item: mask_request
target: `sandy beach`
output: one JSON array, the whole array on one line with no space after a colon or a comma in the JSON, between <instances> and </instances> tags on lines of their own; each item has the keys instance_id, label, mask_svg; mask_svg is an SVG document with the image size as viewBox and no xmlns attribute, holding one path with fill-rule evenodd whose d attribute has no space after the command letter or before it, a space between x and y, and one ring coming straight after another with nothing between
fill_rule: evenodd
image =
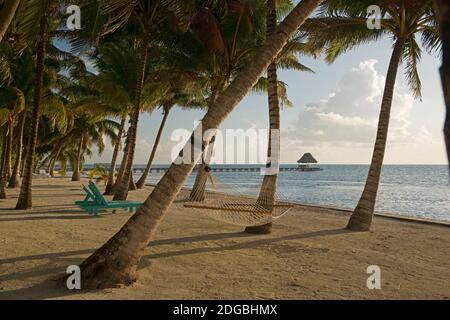
<instances>
[{"instance_id":1,"label":"sandy beach","mask_svg":"<svg viewBox=\"0 0 450 320\"><path fill-rule=\"evenodd\" d=\"M380 299L450 299L450 227L405 221L376 216L371 233L354 233L343 229L348 218L342 211L316 207L297 206L287 215L276 222L273 234L266 236L243 235L241 228L221 223L185 208L180 204L175 204L160 227L156 238L149 246L140 267L138 283L128 287L88 292L67 290L56 279L65 272L67 266L79 263L114 234L131 217L127 212L105 213L98 217L91 217L72 204L83 197L79 182L71 182L67 179L35 179L33 187L33 209L27 212L14 210L18 190L8 190L8 199L0 201L0 299ZM368 290L366 286L367 275L366 270L369 265L378 265L382 272L382 290ZM130 193L130 200L144 200L152 189L148 187Z\"/></svg>"}]
</instances>

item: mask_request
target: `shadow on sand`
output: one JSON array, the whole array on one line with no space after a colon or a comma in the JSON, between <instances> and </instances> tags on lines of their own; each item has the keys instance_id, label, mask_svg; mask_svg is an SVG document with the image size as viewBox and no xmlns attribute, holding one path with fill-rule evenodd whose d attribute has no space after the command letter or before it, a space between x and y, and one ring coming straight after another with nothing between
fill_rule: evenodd
<instances>
[{"instance_id":1,"label":"shadow on sand","mask_svg":"<svg viewBox=\"0 0 450 320\"><path fill-rule=\"evenodd\" d=\"M78 264L86 257L75 257L81 255L85 256L92 253L95 249L80 250L54 253L27 256L3 259L0 259L0 264L8 264L41 259L49 260L48 264L35 269L6 274L0 276L0 282L35 277L49 276L49 278L31 287L7 291L0 291L0 299L44 299L65 297L81 293L67 290L64 286L60 279L56 279L56 275L62 275L67 265ZM295 234L277 237L271 236L264 236L254 240L255 237L244 233L220 233L178 238L168 239L153 240L149 246L151 248L156 246L219 240L232 239L242 239L249 238L254 239L249 241L245 241L235 244L216 247L194 248L158 253L146 254L141 261L140 269L146 268L150 266L152 260L171 257L216 252L223 252L264 246L279 242L305 239L319 237L334 236L352 233L345 229L333 229L302 234Z\"/></svg>"}]
</instances>

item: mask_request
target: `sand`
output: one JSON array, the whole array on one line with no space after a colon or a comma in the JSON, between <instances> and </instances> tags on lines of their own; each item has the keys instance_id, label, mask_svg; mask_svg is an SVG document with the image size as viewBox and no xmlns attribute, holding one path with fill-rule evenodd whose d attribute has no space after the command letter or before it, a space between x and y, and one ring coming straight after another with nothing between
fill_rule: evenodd
<instances>
[{"instance_id":1,"label":"sand","mask_svg":"<svg viewBox=\"0 0 450 320\"><path fill-rule=\"evenodd\" d=\"M141 263L138 282L132 286L90 292L66 290L56 279L65 272L67 266L79 263L114 234L129 218L129 213L106 213L97 218L90 217L72 204L83 197L79 183L60 178L50 179L35 179L34 184L34 209L26 212L14 210L18 190L8 190L8 199L0 201L0 299L380 299L450 299L450 227L405 221L376 216L371 232L363 233L350 232L344 229L348 215L342 211L308 206L298 206L287 215L276 222L273 234L265 236L244 235L241 228L221 223L178 205L173 206L160 227L156 238L148 248ZM367 275L366 270L369 265L378 265L381 269L382 290L369 290L366 285ZM147 188L131 193L129 199L144 200L152 189Z\"/></svg>"}]
</instances>

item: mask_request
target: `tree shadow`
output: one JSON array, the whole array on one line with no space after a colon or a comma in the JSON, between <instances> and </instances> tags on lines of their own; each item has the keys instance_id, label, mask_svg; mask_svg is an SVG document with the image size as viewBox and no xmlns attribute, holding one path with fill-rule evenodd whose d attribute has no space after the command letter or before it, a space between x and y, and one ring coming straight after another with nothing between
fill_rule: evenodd
<instances>
[{"instance_id":1,"label":"tree shadow","mask_svg":"<svg viewBox=\"0 0 450 320\"><path fill-rule=\"evenodd\" d=\"M245 249L259 247L261 247L278 242L284 241L297 240L320 237L339 235L343 234L354 233L346 228L342 228L340 229L336 229L326 230L314 232L303 234L297 234L278 237L266 237L259 239L251 241L234 244L227 246L217 247L197 248L175 251L160 253L150 254L143 257L144 260L148 260L178 256L182 256L195 254L217 252L221 252Z\"/></svg>"},{"instance_id":2,"label":"tree shadow","mask_svg":"<svg viewBox=\"0 0 450 320\"><path fill-rule=\"evenodd\" d=\"M0 218L0 222L25 221L29 221L50 220L75 220L92 219L93 217L86 215L61 215L59 216L31 216L16 218ZM73 211L70 213L79 213L79 211ZM34 215L39 213L33 212L35 213L30 213L30 215ZM58 213L62 213L61 211ZM2 216L1 214L0 217Z\"/></svg>"},{"instance_id":3,"label":"tree shadow","mask_svg":"<svg viewBox=\"0 0 450 320\"><path fill-rule=\"evenodd\" d=\"M278 242L348 234L353 232L346 229L333 229L300 234L293 234L279 237L267 236L254 240L218 247L196 248L160 253L154 253L145 255L141 261L139 268L141 270L150 266L152 260L170 257L216 252L222 252L261 247ZM71 264L77 265L83 261L85 257L72 257L70 256L88 255L95 251L95 249L84 249L72 251L52 253L0 259L0 264L15 263L23 261L38 260L45 259L49 260L48 264L38 268L6 274L0 276L0 282L31 277L63 274L65 270L63 266L55 266L56 262L60 264L63 259L66 267ZM54 276L34 286L7 291L0 291L0 299L34 299L55 298L73 295L81 292L77 291L75 292L66 289L63 283L58 283ZM221 240L237 238L253 238L256 236L243 233L235 233L219 233L177 238L155 240L150 243L149 247L182 243L192 243L206 241Z\"/></svg>"}]
</instances>

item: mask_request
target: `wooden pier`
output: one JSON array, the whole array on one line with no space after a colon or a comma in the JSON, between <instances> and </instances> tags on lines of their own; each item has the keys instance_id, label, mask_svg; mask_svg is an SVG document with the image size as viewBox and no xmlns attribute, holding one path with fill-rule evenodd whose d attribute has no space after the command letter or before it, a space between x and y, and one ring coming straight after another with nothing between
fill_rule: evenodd
<instances>
[{"instance_id":1,"label":"wooden pier","mask_svg":"<svg viewBox=\"0 0 450 320\"><path fill-rule=\"evenodd\" d=\"M260 172L263 167L212 167L211 170L213 172ZM304 170L303 168L295 167L282 167L281 169L280 167L280 172L294 172L317 171L315 170ZM169 169L167 168L162 168L154 167L156 168L151 168L151 172L154 173L164 173ZM141 172L145 169L135 168L133 169L135 173ZM197 171L198 170L198 166L196 166L193 171Z\"/></svg>"}]
</instances>

